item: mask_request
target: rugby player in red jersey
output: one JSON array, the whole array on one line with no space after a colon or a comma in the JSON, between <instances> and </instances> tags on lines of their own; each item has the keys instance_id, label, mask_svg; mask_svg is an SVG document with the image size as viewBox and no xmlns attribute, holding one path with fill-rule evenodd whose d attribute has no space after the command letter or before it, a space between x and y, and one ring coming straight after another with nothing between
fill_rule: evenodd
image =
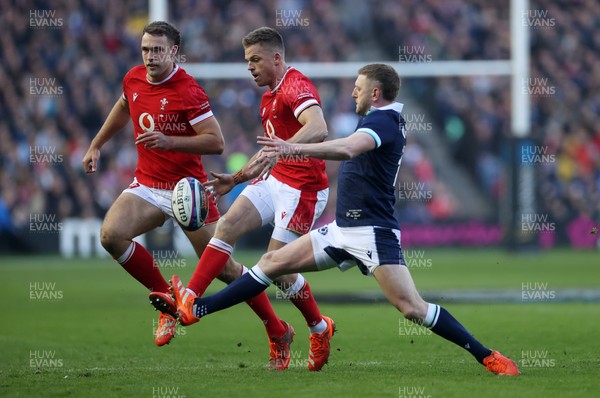
<instances>
[{"instance_id":1,"label":"rugby player in red jersey","mask_svg":"<svg viewBox=\"0 0 600 398\"><path fill-rule=\"evenodd\" d=\"M277 160L263 156L261 150L242 169L233 174L212 174L217 178L208 184L213 186L218 196L226 194L237 184L254 179L241 193L224 216L218 222L214 236L209 243L188 285L184 286L176 275L171 280L175 297L178 304L192 297L201 296L212 280L219 274L230 258L235 242L245 234L268 223L275 225L267 251L276 250L308 233L314 222L324 210L328 196L328 181L323 160L286 154ZM242 41L249 70L258 86L268 88L261 99L260 112L265 135L271 137L278 137L291 143L310 142L322 142L327 135L327 126L324 120L318 93L311 81L297 70L285 64L283 39L275 29L263 27L250 32ZM310 349L308 359L308 370L319 371L327 361L330 353L330 340L335 330L335 324L330 318L322 315L306 281L299 273L278 278L275 283L302 313L310 330ZM278 347L279 368L285 368L289 362L289 351ZM198 320L184 317L179 318L182 325L188 325ZM292 329L288 336L290 343L294 333ZM160 300L161 294L150 296Z\"/></svg>"},{"instance_id":2,"label":"rugby player in red jersey","mask_svg":"<svg viewBox=\"0 0 600 398\"><path fill-rule=\"evenodd\" d=\"M143 65L132 68L123 78L123 95L117 102L90 146L82 162L86 173L96 172L102 146L126 126L130 119L133 123L138 158L134 181L115 201L105 216L101 232L101 244L122 267L149 290L167 293L170 288L148 250L132 239L160 226L173 217L170 198L173 187L182 177L194 177L204 184L208 180L201 161L201 154L222 154L224 141L219 124L213 114L206 94L193 78L174 62L180 46L180 35L176 28L165 22L153 22L144 27L141 42ZM275 315L266 294L262 294L247 302L265 324L272 346L279 346L292 328ZM205 225L197 231L184 231L200 258L214 233L219 214L215 202L211 201ZM174 300L162 309L154 342L161 347L174 337L176 328L176 305ZM218 277L228 284L242 274L242 266L229 257Z\"/></svg>"}]
</instances>

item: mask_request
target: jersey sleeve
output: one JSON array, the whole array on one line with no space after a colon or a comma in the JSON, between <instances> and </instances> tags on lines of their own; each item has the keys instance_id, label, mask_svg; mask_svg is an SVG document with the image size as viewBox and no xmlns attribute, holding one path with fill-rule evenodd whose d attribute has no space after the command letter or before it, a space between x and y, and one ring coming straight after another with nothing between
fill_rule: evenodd
<instances>
[{"instance_id":1,"label":"jersey sleeve","mask_svg":"<svg viewBox=\"0 0 600 398\"><path fill-rule=\"evenodd\" d=\"M298 118L302 111L311 106L316 105L320 105L320 99L317 91L312 82L304 76L298 77L295 76L291 77L287 91L287 95L290 107L293 111L295 117Z\"/></svg>"},{"instance_id":2,"label":"jersey sleeve","mask_svg":"<svg viewBox=\"0 0 600 398\"><path fill-rule=\"evenodd\" d=\"M129 91L128 88L127 84L130 78L131 71L127 71L129 72L123 77L122 84L122 90L123 90L121 98L126 101L128 102Z\"/></svg>"},{"instance_id":3,"label":"jersey sleeve","mask_svg":"<svg viewBox=\"0 0 600 398\"><path fill-rule=\"evenodd\" d=\"M403 127L394 123L393 119L389 117L383 112L373 112L365 117L363 122L356 132L365 133L371 136L374 140L376 144L376 148L378 148L382 145L392 142L396 139L396 135Z\"/></svg>"},{"instance_id":4,"label":"jersey sleeve","mask_svg":"<svg viewBox=\"0 0 600 398\"><path fill-rule=\"evenodd\" d=\"M203 89L194 82L194 84L190 84L183 97L183 109L190 124L192 126L205 120L213 115L209 102L208 97Z\"/></svg>"}]
</instances>

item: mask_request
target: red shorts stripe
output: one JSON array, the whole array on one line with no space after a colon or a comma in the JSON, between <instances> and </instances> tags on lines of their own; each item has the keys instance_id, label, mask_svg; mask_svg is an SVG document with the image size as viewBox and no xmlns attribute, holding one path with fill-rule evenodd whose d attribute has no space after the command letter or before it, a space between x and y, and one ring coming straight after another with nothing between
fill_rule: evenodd
<instances>
[{"instance_id":1,"label":"red shorts stripe","mask_svg":"<svg viewBox=\"0 0 600 398\"><path fill-rule=\"evenodd\" d=\"M209 199L208 213L205 222L205 224L210 224L214 223L218 221L220 217L220 213L214 199Z\"/></svg>"},{"instance_id":2,"label":"red shorts stripe","mask_svg":"<svg viewBox=\"0 0 600 398\"><path fill-rule=\"evenodd\" d=\"M302 234L307 234L312 227L315 215L315 210L317 202L317 197L318 191L302 191L301 193L299 202L287 226L287 229Z\"/></svg>"}]
</instances>

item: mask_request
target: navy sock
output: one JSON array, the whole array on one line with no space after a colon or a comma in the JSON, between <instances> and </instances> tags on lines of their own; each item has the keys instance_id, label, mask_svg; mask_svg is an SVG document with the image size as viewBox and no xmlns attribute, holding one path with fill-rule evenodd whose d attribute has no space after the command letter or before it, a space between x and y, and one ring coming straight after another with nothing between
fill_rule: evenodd
<instances>
[{"instance_id":1,"label":"navy sock","mask_svg":"<svg viewBox=\"0 0 600 398\"><path fill-rule=\"evenodd\" d=\"M442 306L438 306L439 315L437 315L437 319L430 328L434 333L464 348L474 356L478 362L483 364L483 359L491 354L491 350L487 348L480 343L446 310Z\"/></svg>"},{"instance_id":2,"label":"navy sock","mask_svg":"<svg viewBox=\"0 0 600 398\"><path fill-rule=\"evenodd\" d=\"M215 294L210 296L195 299L194 304L194 315L198 317L202 317L211 313L225 309L256 296L266 289L269 286L254 280L249 271L237 279L222 290Z\"/></svg>"}]
</instances>

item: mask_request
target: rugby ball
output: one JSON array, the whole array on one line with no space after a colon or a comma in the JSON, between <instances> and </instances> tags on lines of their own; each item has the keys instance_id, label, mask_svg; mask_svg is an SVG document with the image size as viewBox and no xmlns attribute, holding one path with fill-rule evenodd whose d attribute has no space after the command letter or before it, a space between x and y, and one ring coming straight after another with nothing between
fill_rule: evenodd
<instances>
[{"instance_id":1,"label":"rugby ball","mask_svg":"<svg viewBox=\"0 0 600 398\"><path fill-rule=\"evenodd\" d=\"M172 210L175 218L180 226L187 231L194 231L199 229L203 226L208 214L208 198L203 185L196 179L192 177L183 177L176 185L172 193Z\"/></svg>"}]
</instances>

